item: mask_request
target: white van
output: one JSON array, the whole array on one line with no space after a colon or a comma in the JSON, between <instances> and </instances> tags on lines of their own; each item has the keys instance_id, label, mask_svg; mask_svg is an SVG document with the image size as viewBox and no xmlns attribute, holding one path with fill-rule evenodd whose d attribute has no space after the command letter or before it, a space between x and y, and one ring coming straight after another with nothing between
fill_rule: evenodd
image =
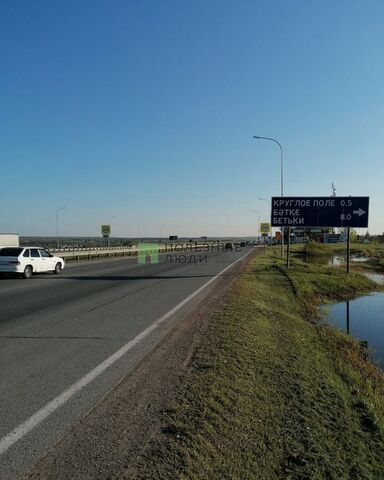
<instances>
[{"instance_id":1,"label":"white van","mask_svg":"<svg viewBox=\"0 0 384 480\"><path fill-rule=\"evenodd\" d=\"M0 233L0 248L9 247L19 247L19 236L18 234Z\"/></svg>"},{"instance_id":2,"label":"white van","mask_svg":"<svg viewBox=\"0 0 384 480\"><path fill-rule=\"evenodd\" d=\"M52 272L59 274L66 264L62 258L54 256L44 249L37 247L6 247L1 249L0 250L0 274L5 273L11 273L22 274L26 278L30 278L33 273Z\"/></svg>"}]
</instances>

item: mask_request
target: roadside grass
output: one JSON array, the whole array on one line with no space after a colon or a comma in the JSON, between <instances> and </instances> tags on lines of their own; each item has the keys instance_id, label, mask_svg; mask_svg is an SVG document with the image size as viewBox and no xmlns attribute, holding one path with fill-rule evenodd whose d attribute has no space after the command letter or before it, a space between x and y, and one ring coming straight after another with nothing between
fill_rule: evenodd
<instances>
[{"instance_id":1,"label":"roadside grass","mask_svg":"<svg viewBox=\"0 0 384 480\"><path fill-rule=\"evenodd\" d=\"M384 478L384 377L366 358L358 342L331 328L314 322L318 303L360 294L377 288L376 284L357 274L346 277L345 273L296 261L289 272L284 271L281 261L272 252L269 257L255 257L228 297L223 308L213 314L207 334L182 378L174 401L163 414L164 430L161 442L156 442L142 465L142 478L211 480L220 479L260 479L363 480Z\"/></svg>"},{"instance_id":2,"label":"roadside grass","mask_svg":"<svg viewBox=\"0 0 384 480\"><path fill-rule=\"evenodd\" d=\"M291 268L287 271L284 260L278 259L276 262L276 268L279 268L280 272L288 278L303 313L310 319L318 319L320 312L317 308L319 304L344 300L376 290L380 290L382 288L374 283L370 280L356 271L352 271L349 275L346 274L345 267L337 268L331 266L306 263L296 259L291 260Z\"/></svg>"},{"instance_id":3,"label":"roadside grass","mask_svg":"<svg viewBox=\"0 0 384 480\"><path fill-rule=\"evenodd\" d=\"M373 242L368 244L356 243L351 243L351 254L359 257L363 257L367 259L367 262L354 266L362 270L367 269L373 269L377 271L384 271L384 243ZM322 244L315 242L310 242L307 244L294 244L290 247L293 254L303 255L309 258L323 257L335 255L346 255L346 244Z\"/></svg>"},{"instance_id":4,"label":"roadside grass","mask_svg":"<svg viewBox=\"0 0 384 480\"><path fill-rule=\"evenodd\" d=\"M314 256L329 255L329 248L327 248L327 245L312 241L310 241L305 245L304 250L304 251L307 256Z\"/></svg>"}]
</instances>

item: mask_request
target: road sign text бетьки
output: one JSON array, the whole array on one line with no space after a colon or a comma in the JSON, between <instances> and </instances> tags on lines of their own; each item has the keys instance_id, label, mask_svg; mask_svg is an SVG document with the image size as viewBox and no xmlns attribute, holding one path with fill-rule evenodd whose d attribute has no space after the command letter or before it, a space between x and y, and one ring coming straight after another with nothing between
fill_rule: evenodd
<instances>
[{"instance_id":1,"label":"road sign text \u0431\u0435\u0442\u044c\u043a\u0438","mask_svg":"<svg viewBox=\"0 0 384 480\"><path fill-rule=\"evenodd\" d=\"M369 197L272 197L271 223L273 227L339 227L368 228Z\"/></svg>"}]
</instances>

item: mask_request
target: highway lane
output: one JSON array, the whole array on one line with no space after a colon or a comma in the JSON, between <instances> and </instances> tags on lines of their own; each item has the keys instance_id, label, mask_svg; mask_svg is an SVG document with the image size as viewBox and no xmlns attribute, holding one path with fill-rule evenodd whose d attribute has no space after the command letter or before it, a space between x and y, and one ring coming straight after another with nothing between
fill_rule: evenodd
<instances>
[{"instance_id":1,"label":"highway lane","mask_svg":"<svg viewBox=\"0 0 384 480\"><path fill-rule=\"evenodd\" d=\"M173 253L171 264L165 255L160 256L158 264L139 265L135 257L68 265L60 276L46 274L36 276L29 280L10 278L0 280L0 437L4 450L0 457L0 479L16 479L80 417L147 353L151 350L193 304L209 293L208 287L150 333L93 380L30 431L19 431L20 439L8 448L7 435L61 394L163 316L224 269L251 251L249 247L234 252L184 253L188 259L207 255L207 262L195 263L174 262L176 258L185 259Z\"/></svg>"}]
</instances>

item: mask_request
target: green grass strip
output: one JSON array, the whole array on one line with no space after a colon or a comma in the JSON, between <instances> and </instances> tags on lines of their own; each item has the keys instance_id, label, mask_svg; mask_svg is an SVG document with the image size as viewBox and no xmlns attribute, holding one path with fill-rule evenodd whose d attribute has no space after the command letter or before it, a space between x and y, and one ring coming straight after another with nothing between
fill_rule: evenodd
<instances>
[{"instance_id":1,"label":"green grass strip","mask_svg":"<svg viewBox=\"0 0 384 480\"><path fill-rule=\"evenodd\" d=\"M348 276L341 270L294 261L294 268L286 272L279 258L258 256L254 258L228 297L223 308L213 314L208 331L188 370L182 378L180 390L174 402L164 415L164 442L155 448L148 471L143 473L145 478L216 479L283 479L356 480L384 478L384 383L382 374L366 359L357 341L329 327L316 323L318 302L349 297L378 288L367 279L357 274Z\"/></svg>"}]
</instances>

